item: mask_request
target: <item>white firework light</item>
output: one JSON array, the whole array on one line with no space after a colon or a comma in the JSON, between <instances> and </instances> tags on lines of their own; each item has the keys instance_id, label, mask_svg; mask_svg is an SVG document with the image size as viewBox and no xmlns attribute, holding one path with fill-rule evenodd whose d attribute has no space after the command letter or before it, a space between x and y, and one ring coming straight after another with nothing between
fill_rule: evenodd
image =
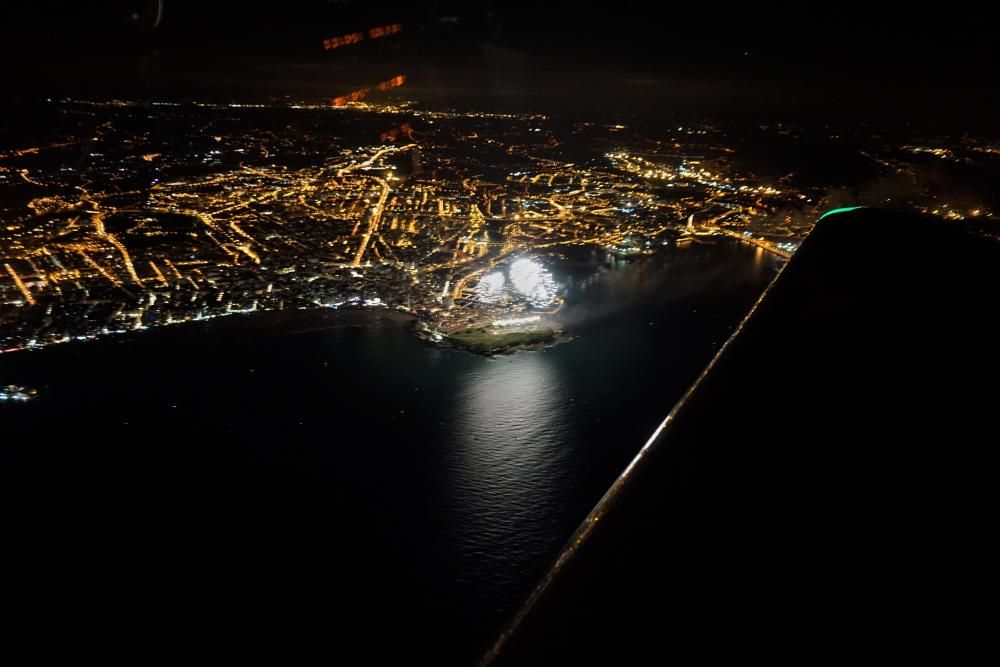
<instances>
[{"instance_id":1,"label":"white firework light","mask_svg":"<svg viewBox=\"0 0 1000 667\"><path fill-rule=\"evenodd\" d=\"M485 275L480 280L478 288L478 293L480 300L487 303L496 301L502 295L503 289L506 283L506 278L503 272L496 271Z\"/></svg>"},{"instance_id":2,"label":"white firework light","mask_svg":"<svg viewBox=\"0 0 1000 667\"><path fill-rule=\"evenodd\" d=\"M526 258L522 258L513 262L508 269L509 278L517 292L532 301L538 301L545 302L551 299L546 288L545 273L541 265L534 261Z\"/></svg>"},{"instance_id":3,"label":"white firework light","mask_svg":"<svg viewBox=\"0 0 1000 667\"><path fill-rule=\"evenodd\" d=\"M480 301L488 303L497 303L506 292L517 298L525 299L534 307L547 307L552 304L557 290L557 286L551 274L538 261L527 258L519 258L510 264L505 273L498 270L485 275L480 280L477 291Z\"/></svg>"}]
</instances>

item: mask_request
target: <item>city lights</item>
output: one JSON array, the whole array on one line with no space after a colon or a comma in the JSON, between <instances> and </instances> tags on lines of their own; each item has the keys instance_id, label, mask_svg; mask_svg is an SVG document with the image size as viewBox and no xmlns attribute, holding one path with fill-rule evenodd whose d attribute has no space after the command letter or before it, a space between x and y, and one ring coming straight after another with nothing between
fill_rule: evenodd
<instances>
[{"instance_id":1,"label":"city lights","mask_svg":"<svg viewBox=\"0 0 1000 667\"><path fill-rule=\"evenodd\" d=\"M6 321L0 351L11 351L246 312L323 307L389 307L418 316L430 340L500 322L541 315L544 330L556 319L563 298L550 270L572 249L604 254L612 264L635 261L664 247L689 248L723 235L787 259L829 204L826 186L797 186L794 177L760 179L736 161L724 128L706 123L668 124L642 145L623 145L617 122L560 121L545 115L423 109L409 102L379 103L377 93L404 85L408 78L402 74L332 100L335 111L315 100L266 104L193 102L181 116L175 102L154 102L142 107L160 130L183 138L184 151L169 154L156 136L134 133L129 123L140 104L126 100L53 100L46 104L80 127L56 142L0 151L0 186L10 195L0 253L0 313ZM887 169L917 169L905 160L963 163L1000 151L989 141L964 136L962 143L886 144L863 153ZM927 191L908 203L912 208L953 221L992 218L988 202ZM558 147L564 135L591 133L602 150L585 153ZM281 121L272 128L239 123L240 115L266 109ZM337 113L336 124L302 123L302 114ZM236 123L234 131L223 130L219 118ZM539 133L553 141L539 144Z\"/></svg>"}]
</instances>

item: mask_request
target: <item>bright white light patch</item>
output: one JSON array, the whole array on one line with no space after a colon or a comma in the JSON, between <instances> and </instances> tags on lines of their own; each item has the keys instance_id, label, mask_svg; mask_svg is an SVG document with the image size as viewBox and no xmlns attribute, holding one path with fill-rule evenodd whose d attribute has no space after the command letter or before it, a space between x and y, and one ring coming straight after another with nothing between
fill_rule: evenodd
<instances>
[{"instance_id":1,"label":"bright white light patch","mask_svg":"<svg viewBox=\"0 0 1000 667\"><path fill-rule=\"evenodd\" d=\"M531 295L540 283L541 271L541 267L535 262L529 259L523 258L517 260L511 264L509 270L512 282L515 288L523 295Z\"/></svg>"},{"instance_id":2,"label":"bright white light patch","mask_svg":"<svg viewBox=\"0 0 1000 667\"><path fill-rule=\"evenodd\" d=\"M492 292L498 292L502 289L505 282L505 277L502 272L497 271L484 276L481 283L483 289Z\"/></svg>"},{"instance_id":3,"label":"bright white light patch","mask_svg":"<svg viewBox=\"0 0 1000 667\"><path fill-rule=\"evenodd\" d=\"M522 258L513 262L509 268L509 277L515 289L522 295L537 304L546 304L551 302L554 292L554 287L550 274L536 261L526 258Z\"/></svg>"},{"instance_id":4,"label":"bright white light patch","mask_svg":"<svg viewBox=\"0 0 1000 667\"><path fill-rule=\"evenodd\" d=\"M541 317L536 315L537 316L532 316L517 318L511 318L500 320L496 320L492 322L493 325L498 327L517 326L541 321Z\"/></svg>"},{"instance_id":5,"label":"bright white light patch","mask_svg":"<svg viewBox=\"0 0 1000 667\"><path fill-rule=\"evenodd\" d=\"M526 301L534 307L547 307L551 305L558 289L550 273L537 261L526 258L520 258L511 263L505 271L499 270L483 275L476 288L476 296L481 303L500 304L514 297L516 301Z\"/></svg>"},{"instance_id":6,"label":"bright white light patch","mask_svg":"<svg viewBox=\"0 0 1000 667\"><path fill-rule=\"evenodd\" d=\"M480 300L487 303L496 301L501 295L507 280L502 271L496 271L485 275L480 280L477 291Z\"/></svg>"}]
</instances>

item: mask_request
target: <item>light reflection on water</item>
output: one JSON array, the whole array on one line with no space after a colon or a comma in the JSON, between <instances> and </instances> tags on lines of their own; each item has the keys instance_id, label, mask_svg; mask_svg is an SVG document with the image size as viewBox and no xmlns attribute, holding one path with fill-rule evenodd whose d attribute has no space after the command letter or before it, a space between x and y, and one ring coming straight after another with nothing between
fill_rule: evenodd
<instances>
[{"instance_id":1,"label":"light reflection on water","mask_svg":"<svg viewBox=\"0 0 1000 667\"><path fill-rule=\"evenodd\" d=\"M519 354L509 359L490 360L472 367L463 377L454 401L450 431L454 435L442 475L455 502L450 506L453 517L462 527L462 539L476 540L478 547L464 554L473 569L490 569L497 575L488 585L499 593L520 573L509 565L546 556L559 538L552 535L550 526L560 504L558 497L568 471L564 461L570 417L567 412L568 399L563 377L549 354Z\"/></svg>"}]
</instances>

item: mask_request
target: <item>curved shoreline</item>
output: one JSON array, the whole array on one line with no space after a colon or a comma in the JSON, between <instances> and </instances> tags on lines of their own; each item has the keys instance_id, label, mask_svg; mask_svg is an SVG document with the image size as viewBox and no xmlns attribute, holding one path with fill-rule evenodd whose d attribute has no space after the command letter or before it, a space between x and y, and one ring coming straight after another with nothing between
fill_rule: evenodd
<instances>
[{"instance_id":1,"label":"curved shoreline","mask_svg":"<svg viewBox=\"0 0 1000 667\"><path fill-rule=\"evenodd\" d=\"M346 307L337 309L318 308L272 311L239 312L198 320L190 320L140 329L114 332L6 351L0 355L0 359L16 354L21 357L28 353L56 349L77 350L81 345L114 341L120 344L134 342L140 337L147 339L162 335L190 332L214 336L238 335L251 337L257 334L271 334L277 325L285 334L301 334L344 327L368 327L386 324L403 327L417 339L439 349L453 349L479 356L493 357L506 355L521 351L539 350L572 339L560 328L554 331L552 340L528 344L515 344L487 351L483 351L460 345L446 338L439 340L433 338L421 325L425 322L416 314L391 308Z\"/></svg>"},{"instance_id":2,"label":"curved shoreline","mask_svg":"<svg viewBox=\"0 0 1000 667\"><path fill-rule=\"evenodd\" d=\"M75 349L80 345L115 341L119 343L132 342L139 337L146 338L197 330L203 334L220 335L232 334L251 335L257 332L269 332L265 328L276 324L282 327L284 333L302 333L344 327L365 327L381 322L389 322L402 326L418 321L417 316L406 312L387 308L351 308L333 309L316 307L284 310L265 310L250 312L237 312L201 319L195 319L133 330L115 331L5 351L0 354L0 360L16 353L18 357L29 352L40 352L50 349Z\"/></svg>"},{"instance_id":3,"label":"curved shoreline","mask_svg":"<svg viewBox=\"0 0 1000 667\"><path fill-rule=\"evenodd\" d=\"M506 356L521 352L539 351L571 340L574 338L560 327L552 330L550 335L543 340L524 343L503 344L489 349L478 349L471 345L466 345L451 337L445 337L440 340L435 340L419 329L413 330L416 336L427 344L438 348L453 349L479 356L491 358Z\"/></svg>"}]
</instances>

